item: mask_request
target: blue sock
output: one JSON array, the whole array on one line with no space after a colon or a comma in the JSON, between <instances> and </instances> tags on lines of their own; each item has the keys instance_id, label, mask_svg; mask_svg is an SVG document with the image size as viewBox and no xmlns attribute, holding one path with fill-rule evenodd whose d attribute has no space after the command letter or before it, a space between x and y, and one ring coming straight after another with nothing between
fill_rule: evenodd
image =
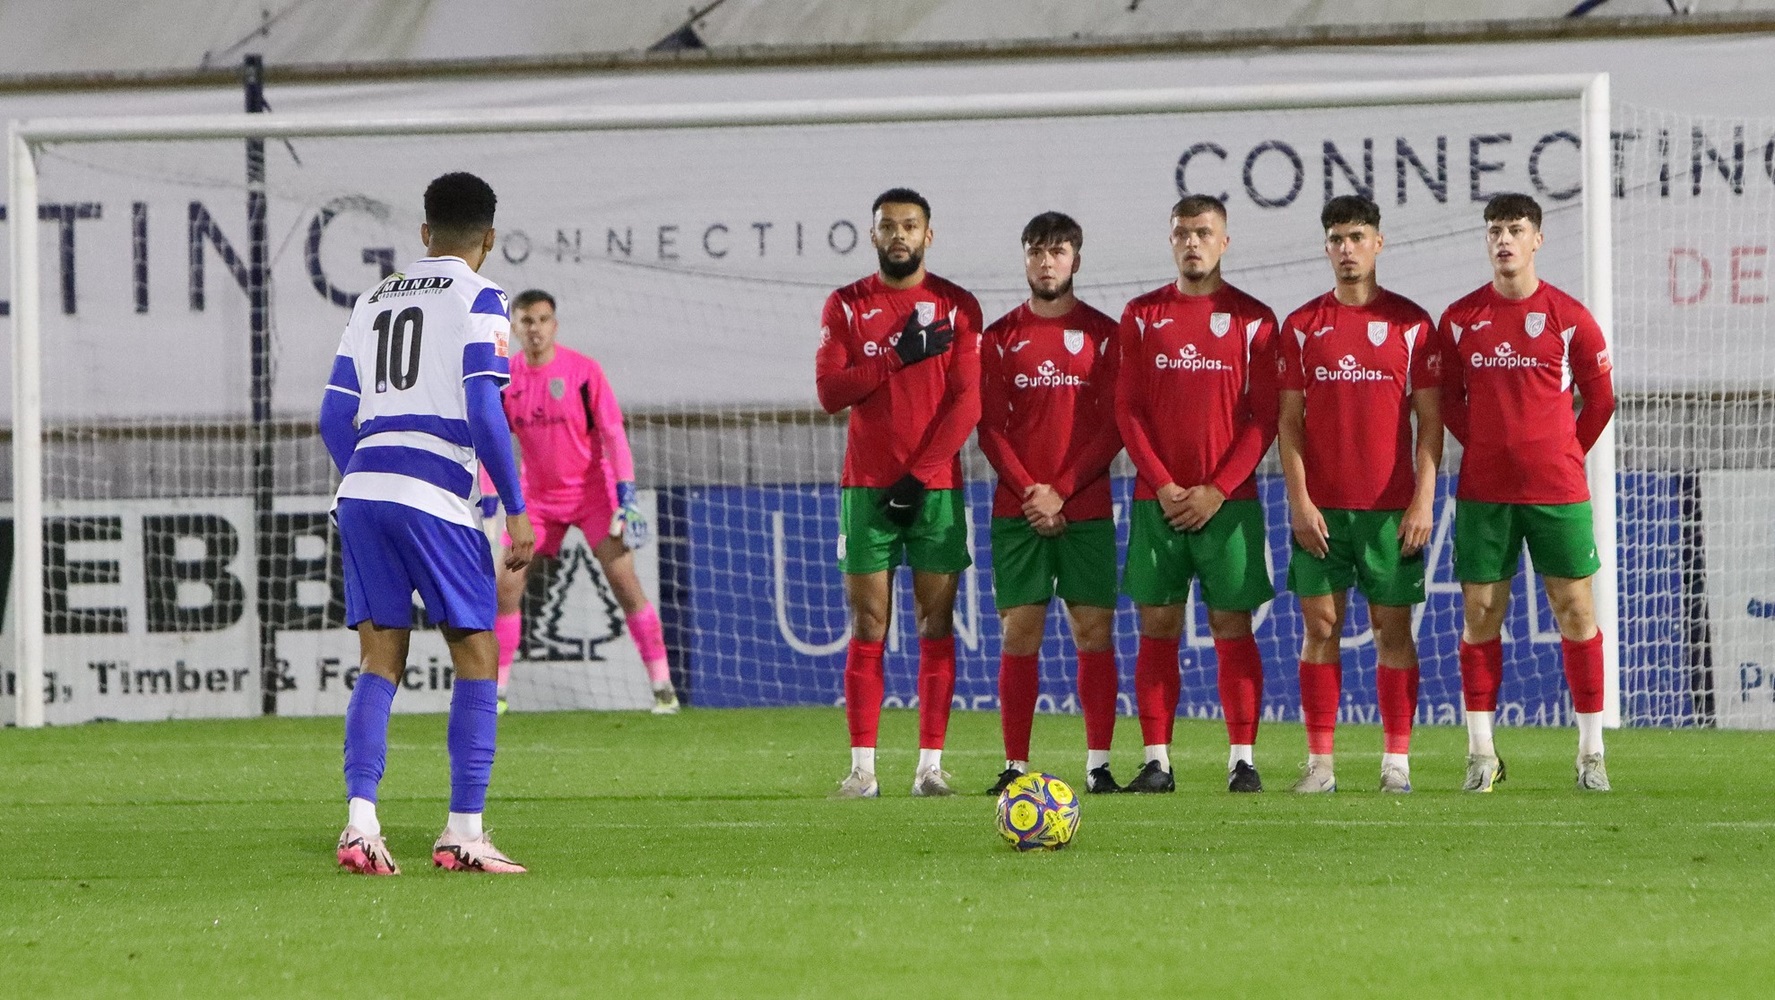
<instances>
[{"instance_id":1,"label":"blue sock","mask_svg":"<svg viewBox=\"0 0 1775 1000\"><path fill-rule=\"evenodd\" d=\"M344 770L348 798L362 798L372 802L377 801L377 790L384 771L387 747L387 733L392 701L397 691L395 684L376 674L363 672L354 687L345 715Z\"/></svg>"},{"instance_id":2,"label":"blue sock","mask_svg":"<svg viewBox=\"0 0 1775 1000\"><path fill-rule=\"evenodd\" d=\"M483 813L495 753L497 720L497 682L493 680L458 680L454 682L447 738L451 769L451 813Z\"/></svg>"}]
</instances>

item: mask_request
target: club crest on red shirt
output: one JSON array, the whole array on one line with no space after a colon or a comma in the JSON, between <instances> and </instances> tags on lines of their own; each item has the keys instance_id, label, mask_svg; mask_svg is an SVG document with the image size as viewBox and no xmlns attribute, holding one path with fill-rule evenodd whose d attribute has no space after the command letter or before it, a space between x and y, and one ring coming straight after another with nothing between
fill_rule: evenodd
<instances>
[{"instance_id":1,"label":"club crest on red shirt","mask_svg":"<svg viewBox=\"0 0 1775 1000\"><path fill-rule=\"evenodd\" d=\"M1389 329L1387 321L1369 321L1367 328L1367 336L1372 345L1378 347L1384 344L1387 338Z\"/></svg>"},{"instance_id":2,"label":"club crest on red shirt","mask_svg":"<svg viewBox=\"0 0 1775 1000\"><path fill-rule=\"evenodd\" d=\"M1085 342L1084 330L1079 329L1068 329L1063 331L1063 344L1070 354L1077 355L1083 350Z\"/></svg>"},{"instance_id":3,"label":"club crest on red shirt","mask_svg":"<svg viewBox=\"0 0 1775 1000\"><path fill-rule=\"evenodd\" d=\"M1547 315L1541 312L1531 312L1526 315L1524 322L1525 333L1531 338L1538 336L1545 330Z\"/></svg>"},{"instance_id":4,"label":"club crest on red shirt","mask_svg":"<svg viewBox=\"0 0 1775 1000\"><path fill-rule=\"evenodd\" d=\"M936 314L936 302L918 302L915 307L920 325L929 325L934 321Z\"/></svg>"},{"instance_id":5,"label":"club crest on red shirt","mask_svg":"<svg viewBox=\"0 0 1775 1000\"><path fill-rule=\"evenodd\" d=\"M1217 337L1222 337L1230 330L1231 322L1231 313L1215 312L1210 315L1210 332Z\"/></svg>"}]
</instances>

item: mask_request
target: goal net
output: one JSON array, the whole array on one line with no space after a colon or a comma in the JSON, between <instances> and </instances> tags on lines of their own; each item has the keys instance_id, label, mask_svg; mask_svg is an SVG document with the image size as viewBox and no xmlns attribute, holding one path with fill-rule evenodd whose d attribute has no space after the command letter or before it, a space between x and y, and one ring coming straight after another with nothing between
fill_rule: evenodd
<instances>
[{"instance_id":1,"label":"goal net","mask_svg":"<svg viewBox=\"0 0 1775 1000\"><path fill-rule=\"evenodd\" d=\"M977 293L989 322L1025 298L1017 234L1031 215L1055 208L1077 217L1086 233L1080 297L1113 316L1129 298L1173 279L1165 216L1181 192L1223 195L1230 207L1227 277L1283 314L1330 286L1317 212L1332 194L1369 193L1383 208L1382 283L1436 312L1488 279L1479 211L1491 193L1526 190L1547 208L1541 275L1607 311L1607 217L1596 217L1609 160L1586 156L1583 78L1099 94L605 109L363 122L264 116L263 185L247 182L246 119L37 126L15 142L14 163L29 149L37 220L34 284L14 296L15 325L34 314L42 357L15 336L16 403L42 402L15 423L15 470L42 498L14 489L20 551L41 539L42 590L7 601L6 689L28 721L340 712L355 681L356 638L343 627L338 547L326 514L336 481L313 420L352 297L418 255L423 186L448 169L478 172L499 192L498 242L483 271L511 293L539 287L557 298L561 343L599 360L621 400L658 543L637 553L644 585L664 620L675 684L693 706L832 704L840 699L847 618L835 554L843 421L814 404L812 360L824 295L874 270L868 205L881 189L911 185L934 204L930 268ZM1619 653L1625 722L1670 725L1714 718L1706 617L1716 546L1750 545L1701 532L1710 489L1738 499L1734 522L1749 532L1758 481L1737 475L1757 426L1765 357L1679 370L1714 327L1704 319L1763 265L1727 235L1767 185L1708 212L1677 212L1641 189L1656 141L1612 144L1623 236L1621 471L1611 442L1591 472L1599 501L1620 492L1620 625L1601 615ZM534 574L511 698L514 709L644 707L648 686L619 607L585 539L571 531L561 557ZM957 609L958 707L994 708L999 642L985 533L993 474L971 444L964 453L976 565L963 575ZM1506 631L1505 723L1559 723L1569 718L1554 621L1537 589L1518 582ZM1425 723L1459 721L1459 595L1452 576L1452 446L1419 626ZM1298 719L1299 613L1286 594L1257 615L1269 718ZM397 710L443 710L451 680L442 640L418 631ZM1345 718L1374 720L1374 648L1359 598L1346 635ZM1206 615L1192 602L1184 646L1183 713L1218 712ZM904 581L887 647L888 704L914 704L916 645ZM1042 708L1072 711L1072 644L1056 611L1042 659ZM1711 262L1713 297L1688 314L1646 296L1699 259ZM1259 473L1279 591L1289 546L1282 484L1272 456ZM1728 413L1740 424L1705 439L1720 468L1695 465L1699 440L1668 429ZM1124 710L1131 710L1135 622L1128 606L1117 617ZM1689 124L1634 124L1675 137L1667 160L1686 185ZM1730 140L1710 133L1702 193L1713 196ZM1697 242L1696 257L1662 256L1671 240ZM1116 487L1124 524L1130 469L1121 462ZM1746 146L1744 177L1763 167L1762 146ZM40 635L21 633L21 607L42 620Z\"/></svg>"},{"instance_id":2,"label":"goal net","mask_svg":"<svg viewBox=\"0 0 1775 1000\"><path fill-rule=\"evenodd\" d=\"M1725 727L1775 728L1775 356L1767 337L1775 318L1775 267L1769 259L1775 212L1775 119L1730 119L1622 106L1614 112L1612 157L1619 269L1617 324L1621 525L1623 712L1630 721L1654 725L1715 724Z\"/></svg>"}]
</instances>

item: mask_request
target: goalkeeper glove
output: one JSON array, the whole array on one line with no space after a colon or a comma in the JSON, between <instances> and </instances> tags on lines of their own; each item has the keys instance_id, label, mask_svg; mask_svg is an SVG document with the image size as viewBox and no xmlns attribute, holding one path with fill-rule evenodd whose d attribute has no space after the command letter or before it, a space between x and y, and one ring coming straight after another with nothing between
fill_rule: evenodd
<instances>
[{"instance_id":1,"label":"goalkeeper glove","mask_svg":"<svg viewBox=\"0 0 1775 1000\"><path fill-rule=\"evenodd\" d=\"M615 484L619 507L611 522L610 535L623 537L626 546L632 550L646 546L651 540L651 527L639 507L636 485L632 482L622 481Z\"/></svg>"},{"instance_id":2,"label":"goalkeeper glove","mask_svg":"<svg viewBox=\"0 0 1775 1000\"><path fill-rule=\"evenodd\" d=\"M902 528L910 527L918 517L926 488L922 481L909 472L887 489L879 501L879 508L886 519Z\"/></svg>"},{"instance_id":3,"label":"goalkeeper glove","mask_svg":"<svg viewBox=\"0 0 1775 1000\"><path fill-rule=\"evenodd\" d=\"M916 309L908 317L893 347L905 367L946 352L954 338L954 331L947 317L940 316L928 325L920 324Z\"/></svg>"}]
</instances>

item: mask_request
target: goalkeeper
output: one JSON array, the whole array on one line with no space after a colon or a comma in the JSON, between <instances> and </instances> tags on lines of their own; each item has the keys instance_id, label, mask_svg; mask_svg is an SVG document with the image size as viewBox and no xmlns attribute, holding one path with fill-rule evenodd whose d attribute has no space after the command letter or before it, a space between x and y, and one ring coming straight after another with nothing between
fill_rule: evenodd
<instances>
[{"instance_id":1,"label":"goalkeeper","mask_svg":"<svg viewBox=\"0 0 1775 1000\"><path fill-rule=\"evenodd\" d=\"M648 674L654 697L653 714L675 714L680 707L670 676L660 617L642 589L631 551L650 541L650 527L638 506L633 460L617 399L598 362L557 343L556 301L549 292L534 289L521 292L512 302L512 328L523 351L511 360L512 379L502 399L521 458L521 475L536 533L536 555L557 557L567 528L576 525L584 534L620 606ZM500 571L497 618L499 711L505 711L508 677L521 640L521 600L526 584L526 571ZM487 496L481 502L490 509L495 498Z\"/></svg>"},{"instance_id":2,"label":"goalkeeper","mask_svg":"<svg viewBox=\"0 0 1775 1000\"><path fill-rule=\"evenodd\" d=\"M892 604L892 571L903 560L911 564L919 648L918 682L920 751L911 794L919 796L952 794L941 759L954 685L953 609L960 572L970 565L959 452L979 419L981 310L973 294L924 270L924 255L932 241L929 203L915 191L895 187L874 200L871 239L878 256L879 272L835 291L826 300L815 366L819 403L831 414L849 407L838 553L853 625L843 677L853 764L836 795L847 798L876 797L875 751L883 687L883 655Z\"/></svg>"}]
</instances>

